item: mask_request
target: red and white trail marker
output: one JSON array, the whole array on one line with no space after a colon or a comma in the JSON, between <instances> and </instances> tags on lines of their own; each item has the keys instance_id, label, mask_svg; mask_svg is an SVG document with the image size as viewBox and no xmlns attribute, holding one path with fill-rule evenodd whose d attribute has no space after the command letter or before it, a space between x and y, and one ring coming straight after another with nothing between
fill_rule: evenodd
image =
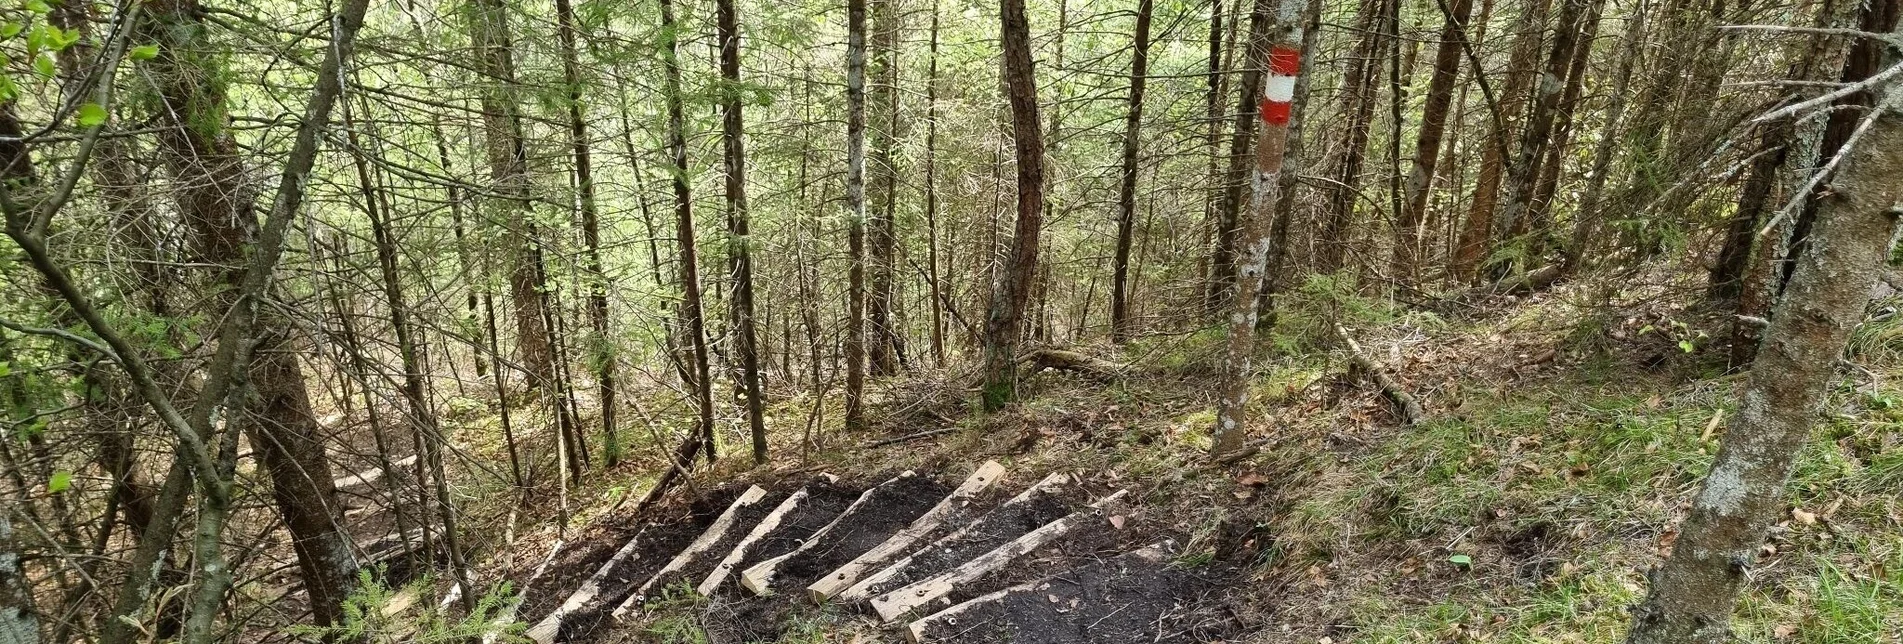
<instances>
[{"instance_id":1,"label":"red and white trail marker","mask_svg":"<svg viewBox=\"0 0 1903 644\"><path fill-rule=\"evenodd\" d=\"M1286 126L1290 118L1295 87L1301 64L1301 54L1298 48L1277 44L1270 52L1267 77L1259 107L1260 117L1265 124L1273 126Z\"/></svg>"}]
</instances>

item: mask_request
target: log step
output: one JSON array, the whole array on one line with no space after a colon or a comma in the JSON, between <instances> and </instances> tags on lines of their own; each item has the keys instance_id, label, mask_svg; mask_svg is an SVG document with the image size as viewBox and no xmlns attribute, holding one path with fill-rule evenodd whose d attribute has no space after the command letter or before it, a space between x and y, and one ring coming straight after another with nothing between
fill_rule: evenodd
<instances>
[{"instance_id":1,"label":"log step","mask_svg":"<svg viewBox=\"0 0 1903 644\"><path fill-rule=\"evenodd\" d=\"M763 596L772 593L772 582L780 567L793 558L812 550L845 520L851 517L882 489L895 485L901 480L916 477L915 472L908 470L863 492L845 509L824 526L803 541L799 547L791 551L758 563L741 572L741 585L756 595Z\"/></svg>"},{"instance_id":2,"label":"log step","mask_svg":"<svg viewBox=\"0 0 1903 644\"><path fill-rule=\"evenodd\" d=\"M601 593L611 573L624 562L635 555L642 536L638 534L626 542L614 555L585 580L583 584L569 595L557 609L529 628L524 635L540 644L551 644L560 635L564 620L569 616L589 606Z\"/></svg>"},{"instance_id":3,"label":"log step","mask_svg":"<svg viewBox=\"0 0 1903 644\"><path fill-rule=\"evenodd\" d=\"M969 519L971 501L979 494L1004 474L1006 468L994 461L987 461L981 465L961 484L930 510L877 546L827 574L807 587L810 598L816 602L824 601L853 585L862 576L877 569L909 549L918 542L948 523L959 523Z\"/></svg>"},{"instance_id":4,"label":"log step","mask_svg":"<svg viewBox=\"0 0 1903 644\"><path fill-rule=\"evenodd\" d=\"M695 589L701 596L712 596L733 571L741 565L749 553L781 527L787 518L808 502L811 497L811 486L804 486L778 504L773 510L759 521L714 567ZM825 475L829 483L834 479L829 475Z\"/></svg>"},{"instance_id":5,"label":"log step","mask_svg":"<svg viewBox=\"0 0 1903 644\"><path fill-rule=\"evenodd\" d=\"M1066 473L1053 473L975 520L872 573L837 594L837 599L846 602L860 602L913 582L929 578L1070 513L1062 496L1073 488L1074 478Z\"/></svg>"},{"instance_id":6,"label":"log step","mask_svg":"<svg viewBox=\"0 0 1903 644\"><path fill-rule=\"evenodd\" d=\"M657 587L662 587L670 576L676 576L699 558L711 554L710 550L724 539L729 532L735 529L736 520L742 511L766 498L768 491L758 486L751 486L738 497L692 542L649 578L613 611L612 616L616 621L622 620L632 610L640 606Z\"/></svg>"},{"instance_id":7,"label":"log step","mask_svg":"<svg viewBox=\"0 0 1903 644\"><path fill-rule=\"evenodd\" d=\"M1092 524L1104 524L1104 508L1127 494L1127 490L1119 490L1088 507L1042 526L988 552L945 572L876 597L870 602L882 621L890 622L917 609L935 602L965 585L973 583L1002 568L1014 560L1078 529Z\"/></svg>"},{"instance_id":8,"label":"log step","mask_svg":"<svg viewBox=\"0 0 1903 644\"><path fill-rule=\"evenodd\" d=\"M1181 603L1185 581L1193 581L1184 572L1170 569L1171 543L1163 542L1031 582L1020 584L965 601L907 624L905 634L913 644L935 641L978 642L1036 641L1042 644L1149 642L1161 639L1167 633L1156 633L1154 624Z\"/></svg>"}]
</instances>

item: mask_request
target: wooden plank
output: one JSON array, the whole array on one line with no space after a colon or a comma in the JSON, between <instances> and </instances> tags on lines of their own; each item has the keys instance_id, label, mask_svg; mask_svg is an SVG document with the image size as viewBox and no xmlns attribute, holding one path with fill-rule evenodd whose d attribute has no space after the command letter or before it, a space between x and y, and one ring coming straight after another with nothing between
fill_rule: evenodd
<instances>
[{"instance_id":1,"label":"wooden plank","mask_svg":"<svg viewBox=\"0 0 1903 644\"><path fill-rule=\"evenodd\" d=\"M807 589L812 600L816 602L823 601L837 594L857 581L859 577L903 552L963 509L971 498L985 489L1005 472L1005 468L993 460L982 464L961 484L930 510L877 546L809 585Z\"/></svg>"},{"instance_id":2,"label":"wooden plank","mask_svg":"<svg viewBox=\"0 0 1903 644\"><path fill-rule=\"evenodd\" d=\"M640 540L640 533L630 539L606 562L593 573L555 610L526 631L524 635L540 644L551 644L559 634L562 623L566 616L585 607L599 595L612 570L624 561L635 555L636 547ZM540 573L539 567L537 573L531 576L531 580ZM527 582L522 588L527 588Z\"/></svg>"},{"instance_id":3,"label":"wooden plank","mask_svg":"<svg viewBox=\"0 0 1903 644\"><path fill-rule=\"evenodd\" d=\"M628 613L641 605L654 585L668 574L681 570L723 538L735 521L739 511L758 502L767 495L767 491L756 485L748 488L699 536L646 581L613 611L612 616L617 622L623 620Z\"/></svg>"},{"instance_id":4,"label":"wooden plank","mask_svg":"<svg viewBox=\"0 0 1903 644\"><path fill-rule=\"evenodd\" d=\"M960 603L908 624L905 630L907 639L913 644L921 644L926 641L926 631L931 625L953 619L973 608L997 601L1015 593L1042 591L1061 575L1056 575L997 591ZM1169 542L1165 541L1117 557L1139 559L1158 564L1170 557Z\"/></svg>"},{"instance_id":5,"label":"wooden plank","mask_svg":"<svg viewBox=\"0 0 1903 644\"><path fill-rule=\"evenodd\" d=\"M742 586L757 595L763 596L771 593L771 581L779 566L793 557L803 553L813 547L842 520L848 517L877 491L901 479L916 476L913 471L908 470L897 476L866 490L831 521L806 539L799 547L792 551L759 563L742 572L741 577Z\"/></svg>"},{"instance_id":6,"label":"wooden plank","mask_svg":"<svg viewBox=\"0 0 1903 644\"><path fill-rule=\"evenodd\" d=\"M901 573L913 563L914 556L905 556L878 571L865 577L835 596L838 600L846 602L864 601L875 595L873 589ZM991 511L995 512L1021 505L1041 494L1053 493L1072 482L1072 476L1066 473L1053 473ZM957 542L967 537L973 529L984 521L982 517L918 550L924 552L939 548L943 545Z\"/></svg>"},{"instance_id":7,"label":"wooden plank","mask_svg":"<svg viewBox=\"0 0 1903 644\"><path fill-rule=\"evenodd\" d=\"M710 596L724 582L727 577L741 562L752 547L779 527L784 518L796 509L808 498L809 490L803 487L784 500L770 513L763 518L714 568L709 574L696 588L697 593L703 596Z\"/></svg>"},{"instance_id":8,"label":"wooden plank","mask_svg":"<svg viewBox=\"0 0 1903 644\"><path fill-rule=\"evenodd\" d=\"M1104 507L1126 495L1128 490L1119 490L1086 508L1045 525L951 570L882 595L872 600L873 607L883 622L888 622L939 599L952 592L960 585L973 582L1001 568L1015 559L1044 545L1097 518L1102 517Z\"/></svg>"}]
</instances>

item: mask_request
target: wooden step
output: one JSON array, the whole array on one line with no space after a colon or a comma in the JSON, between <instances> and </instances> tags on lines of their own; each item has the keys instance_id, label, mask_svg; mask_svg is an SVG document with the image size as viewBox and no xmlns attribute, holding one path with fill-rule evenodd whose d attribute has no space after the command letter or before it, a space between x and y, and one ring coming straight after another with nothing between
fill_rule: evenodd
<instances>
[{"instance_id":1,"label":"wooden step","mask_svg":"<svg viewBox=\"0 0 1903 644\"><path fill-rule=\"evenodd\" d=\"M713 569L695 589L701 596L711 596L720 586L753 548L781 525L785 518L802 506L809 499L810 487L802 487L784 500L758 523L750 531ZM829 482L837 478L825 474Z\"/></svg>"},{"instance_id":2,"label":"wooden step","mask_svg":"<svg viewBox=\"0 0 1903 644\"><path fill-rule=\"evenodd\" d=\"M947 596L962 585L972 583L1001 568L1017 558L1077 529L1095 523L1103 522L1105 507L1126 495L1128 490L1119 490L1086 508L1045 525L953 569L874 598L870 603L883 621L889 622Z\"/></svg>"},{"instance_id":3,"label":"wooden step","mask_svg":"<svg viewBox=\"0 0 1903 644\"><path fill-rule=\"evenodd\" d=\"M631 611L639 607L656 585L669 575L682 570L699 557L703 556L733 528L737 516L741 510L759 502L767 496L767 490L757 486L751 486L731 503L728 508L693 541L658 571L651 576L632 594L613 610L612 618L620 622Z\"/></svg>"},{"instance_id":4,"label":"wooden step","mask_svg":"<svg viewBox=\"0 0 1903 644\"><path fill-rule=\"evenodd\" d=\"M877 546L817 580L807 587L811 599L816 602L824 601L851 586L862 576L898 556L949 521L955 522L967 518L969 502L1002 475L1006 468L994 461L985 461L961 484L930 510Z\"/></svg>"},{"instance_id":5,"label":"wooden step","mask_svg":"<svg viewBox=\"0 0 1903 644\"><path fill-rule=\"evenodd\" d=\"M857 499L831 521L804 541L800 547L792 551L761 562L741 572L741 585L756 595L766 596L772 592L771 583L779 567L787 561L812 549L823 540L826 535L839 526L841 521L850 517L870 498L883 487L894 484L899 480L916 476L915 472L908 470L898 476L883 482L862 492Z\"/></svg>"},{"instance_id":6,"label":"wooden step","mask_svg":"<svg viewBox=\"0 0 1903 644\"><path fill-rule=\"evenodd\" d=\"M959 551L969 551L973 554L988 553L998 541L1009 541L1040 526L1029 526L1021 531L1015 526L999 526L999 522L1017 523L1006 516L1019 516L1029 510L1031 503L1060 494L1075 482L1069 473L1053 473L975 520L907 556L866 577L836 596L842 602L861 602L915 581L944 572L964 560L951 560L950 564L943 564L948 556L959 556Z\"/></svg>"},{"instance_id":7,"label":"wooden step","mask_svg":"<svg viewBox=\"0 0 1903 644\"><path fill-rule=\"evenodd\" d=\"M551 644L559 636L563 622L568 616L591 605L601 593L612 571L635 554L641 538L638 534L626 542L614 555L587 578L581 586L571 593L557 609L532 626L525 632L525 636L540 644Z\"/></svg>"},{"instance_id":8,"label":"wooden step","mask_svg":"<svg viewBox=\"0 0 1903 644\"><path fill-rule=\"evenodd\" d=\"M1104 596L1100 589L1080 584L1078 578L1087 577L1079 570L1017 585L971 599L909 623L904 631L912 644L921 644L932 639L931 632L935 627L961 634L971 627L959 623L960 617L976 609L991 607L1002 609L1005 600L1015 595L1035 594L1039 596L1018 605L1033 607L1025 617L1029 620L1046 623L1064 621L1066 614L1071 613L1083 602L1099 602L1114 601L1118 598ZM1146 573L1168 565L1171 555L1171 544L1166 541L1124 554L1104 562L1094 563L1088 567L1143 568ZM1137 633L1102 634L1091 636L1090 641L1110 641L1117 635L1133 638L1143 634ZM1089 624L1079 631L1093 631L1100 624ZM1112 614L1134 604L1133 602L1112 609Z\"/></svg>"}]
</instances>

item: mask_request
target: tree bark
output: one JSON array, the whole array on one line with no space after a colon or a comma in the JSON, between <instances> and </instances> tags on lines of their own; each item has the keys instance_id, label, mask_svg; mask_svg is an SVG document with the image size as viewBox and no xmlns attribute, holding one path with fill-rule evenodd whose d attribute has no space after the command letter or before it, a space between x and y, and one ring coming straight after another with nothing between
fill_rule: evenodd
<instances>
[{"instance_id":1,"label":"tree bark","mask_svg":"<svg viewBox=\"0 0 1903 644\"><path fill-rule=\"evenodd\" d=\"M1372 128L1373 110L1379 97L1376 82L1389 40L1387 23L1390 10L1389 4L1399 0L1378 0L1362 4L1357 24L1361 38L1347 63L1343 91L1347 95L1343 109L1347 120L1342 158L1335 172L1335 183L1326 221L1319 243L1318 271L1325 274L1337 272L1346 267L1348 245L1358 194L1358 185Z\"/></svg>"},{"instance_id":2,"label":"tree bark","mask_svg":"<svg viewBox=\"0 0 1903 644\"><path fill-rule=\"evenodd\" d=\"M1818 222L1811 251L1802 255L1772 321L1741 397L1738 418L1723 437L1718 456L1695 499L1669 558L1650 575L1650 594L1636 612L1628 641L1634 644L1731 642L1730 616L1770 527L1784 511L1784 488L1837 372L1836 365L1852 331L1862 321L1865 306L1887 260L1903 196L1903 134L1903 85L1892 82L1874 116L1863 139L1852 148L1827 190L1818 195ZM1903 57L1891 55L1885 67Z\"/></svg>"},{"instance_id":3,"label":"tree bark","mask_svg":"<svg viewBox=\"0 0 1903 644\"><path fill-rule=\"evenodd\" d=\"M849 263L847 297L847 326L845 338L846 386L843 421L847 432L865 428L863 409L866 351L866 287L865 280L866 258L865 150L866 136L866 0L848 0L847 103L847 125L846 140L847 160L846 195Z\"/></svg>"},{"instance_id":4,"label":"tree bark","mask_svg":"<svg viewBox=\"0 0 1903 644\"><path fill-rule=\"evenodd\" d=\"M665 100L667 113L667 143L673 166L671 170L676 220L676 239L679 249L682 302L680 311L689 341L698 414L697 425L701 446L710 462L717 458L712 388L704 313L698 274L698 264L692 208L685 127L684 102L678 53L678 28L672 0L660 0L662 31L667 34L663 51Z\"/></svg>"},{"instance_id":5,"label":"tree bark","mask_svg":"<svg viewBox=\"0 0 1903 644\"><path fill-rule=\"evenodd\" d=\"M1531 208L1541 163L1552 140L1553 129L1575 46L1579 43L1582 24L1590 0L1563 0L1555 36L1541 76L1536 86L1535 99L1529 111L1517 154L1507 170L1508 200L1493 224L1493 241L1498 244L1509 244L1526 232L1526 216ZM1495 268L1494 277L1500 278L1528 267L1537 260L1531 257L1506 258ZM1519 254L1524 256L1528 247L1522 246Z\"/></svg>"},{"instance_id":6,"label":"tree bark","mask_svg":"<svg viewBox=\"0 0 1903 644\"><path fill-rule=\"evenodd\" d=\"M1609 103L1605 109L1605 123L1595 148L1587 185L1583 190L1573 222L1574 227L1562 266L1562 272L1571 273L1581 266L1585 256L1591 249L1604 207L1604 189L1620 135L1620 129L1630 96L1628 88L1639 59L1640 50L1645 42L1646 22L1650 4L1648 0L1640 0L1634 9L1622 41L1618 65L1609 93Z\"/></svg>"},{"instance_id":7,"label":"tree bark","mask_svg":"<svg viewBox=\"0 0 1903 644\"><path fill-rule=\"evenodd\" d=\"M578 191L581 229L585 249L582 268L587 280L587 306L592 337L587 353L587 362L595 366L603 443L603 467L613 467L618 463L621 449L616 427L617 411L616 344L609 335L608 320L607 278L601 260L600 226L587 125L584 119L579 65L576 47L576 20L570 0L555 0L565 82L568 87L569 136Z\"/></svg>"},{"instance_id":8,"label":"tree bark","mask_svg":"<svg viewBox=\"0 0 1903 644\"><path fill-rule=\"evenodd\" d=\"M1129 265L1134 233L1139 149L1144 95L1146 86L1153 0L1138 0L1130 79L1130 91L1121 151L1121 178L1119 192L1119 211L1114 263L1111 310L1111 330L1113 341L1121 343L1127 340L1130 332L1129 298L1133 287L1129 282Z\"/></svg>"},{"instance_id":9,"label":"tree bark","mask_svg":"<svg viewBox=\"0 0 1903 644\"><path fill-rule=\"evenodd\" d=\"M1476 269L1488 250L1503 174L1507 164L1507 150L1514 148L1519 117L1532 82L1550 0L1529 0L1515 24L1513 43L1503 88L1498 100L1499 119L1490 128L1489 143L1482 147L1482 158L1467 218L1459 235L1450 269L1457 282L1471 283L1477 276Z\"/></svg>"},{"instance_id":10,"label":"tree bark","mask_svg":"<svg viewBox=\"0 0 1903 644\"><path fill-rule=\"evenodd\" d=\"M1237 244L1242 204L1242 189L1249 181L1251 163L1250 148L1254 139L1254 130L1261 84L1261 69L1245 62L1241 71L1239 99L1232 132L1228 171L1222 182L1223 194L1219 207L1214 245L1211 251L1211 272L1204 304L1212 315L1220 311L1234 289L1237 256L1241 250ZM1263 54L1254 49L1264 41L1263 31L1269 28L1269 19L1263 12L1263 4L1256 2L1250 12L1250 25L1244 60L1259 60Z\"/></svg>"},{"instance_id":11,"label":"tree bark","mask_svg":"<svg viewBox=\"0 0 1903 644\"><path fill-rule=\"evenodd\" d=\"M734 0L719 0L717 8L717 24L720 52L720 70L729 90L722 93L723 155L725 166L725 189L731 270L734 285L731 305L735 336L735 349L741 363L754 464L765 464L768 449L758 347L754 316L753 269L746 189L746 157L744 145L744 124L740 86L740 36Z\"/></svg>"},{"instance_id":12,"label":"tree bark","mask_svg":"<svg viewBox=\"0 0 1903 644\"><path fill-rule=\"evenodd\" d=\"M870 277L867 298L869 343L868 356L873 376L889 376L900 371L899 338L894 325L894 279L896 255L895 215L897 176L893 152L898 128L897 55L901 19L899 0L872 0L871 11L870 57L873 64L869 101L873 106L874 121L870 124L871 157L868 164L871 186L878 202L869 219Z\"/></svg>"},{"instance_id":13,"label":"tree bark","mask_svg":"<svg viewBox=\"0 0 1903 644\"><path fill-rule=\"evenodd\" d=\"M1436 49L1435 64L1425 99L1412 168L1407 178L1403 206L1396 219L1396 236L1391 269L1392 277L1406 286L1414 280L1421 253L1421 226L1425 217L1454 88L1458 78L1466 29L1473 5L1472 0L1453 0Z\"/></svg>"},{"instance_id":14,"label":"tree bark","mask_svg":"<svg viewBox=\"0 0 1903 644\"><path fill-rule=\"evenodd\" d=\"M1011 111L1016 161L1016 218L1009 261L1003 274L994 286L986 322L981 402L984 411L995 411L1010 403L1016 397L1017 347L1028 296L1037 273L1044 197L1044 143L1040 126L1038 98L1024 0L1000 0L1000 15L1003 56L1002 71Z\"/></svg>"},{"instance_id":15,"label":"tree bark","mask_svg":"<svg viewBox=\"0 0 1903 644\"><path fill-rule=\"evenodd\" d=\"M1251 44L1254 68L1267 72L1259 99L1260 133L1256 148L1250 214L1243 222L1241 241L1244 245L1231 302L1226 354L1222 368L1216 426L1212 433L1212 459L1241 448L1247 432L1246 410L1249 397L1257 313L1256 298L1265 278L1270 249L1270 221L1278 200L1285 198L1280 181L1288 127L1292 115L1295 86L1301 71L1305 0L1256 0L1255 15L1274 21L1265 29L1251 31L1259 39Z\"/></svg>"},{"instance_id":16,"label":"tree bark","mask_svg":"<svg viewBox=\"0 0 1903 644\"><path fill-rule=\"evenodd\" d=\"M947 295L940 280L939 235L939 210L936 167L937 133L937 99L939 32L939 16L937 0L933 0L930 34L928 73L926 91L927 113L927 132L925 144L925 214L928 230L928 277L930 293L930 308L932 316L931 347L936 364L945 365L945 307Z\"/></svg>"}]
</instances>

